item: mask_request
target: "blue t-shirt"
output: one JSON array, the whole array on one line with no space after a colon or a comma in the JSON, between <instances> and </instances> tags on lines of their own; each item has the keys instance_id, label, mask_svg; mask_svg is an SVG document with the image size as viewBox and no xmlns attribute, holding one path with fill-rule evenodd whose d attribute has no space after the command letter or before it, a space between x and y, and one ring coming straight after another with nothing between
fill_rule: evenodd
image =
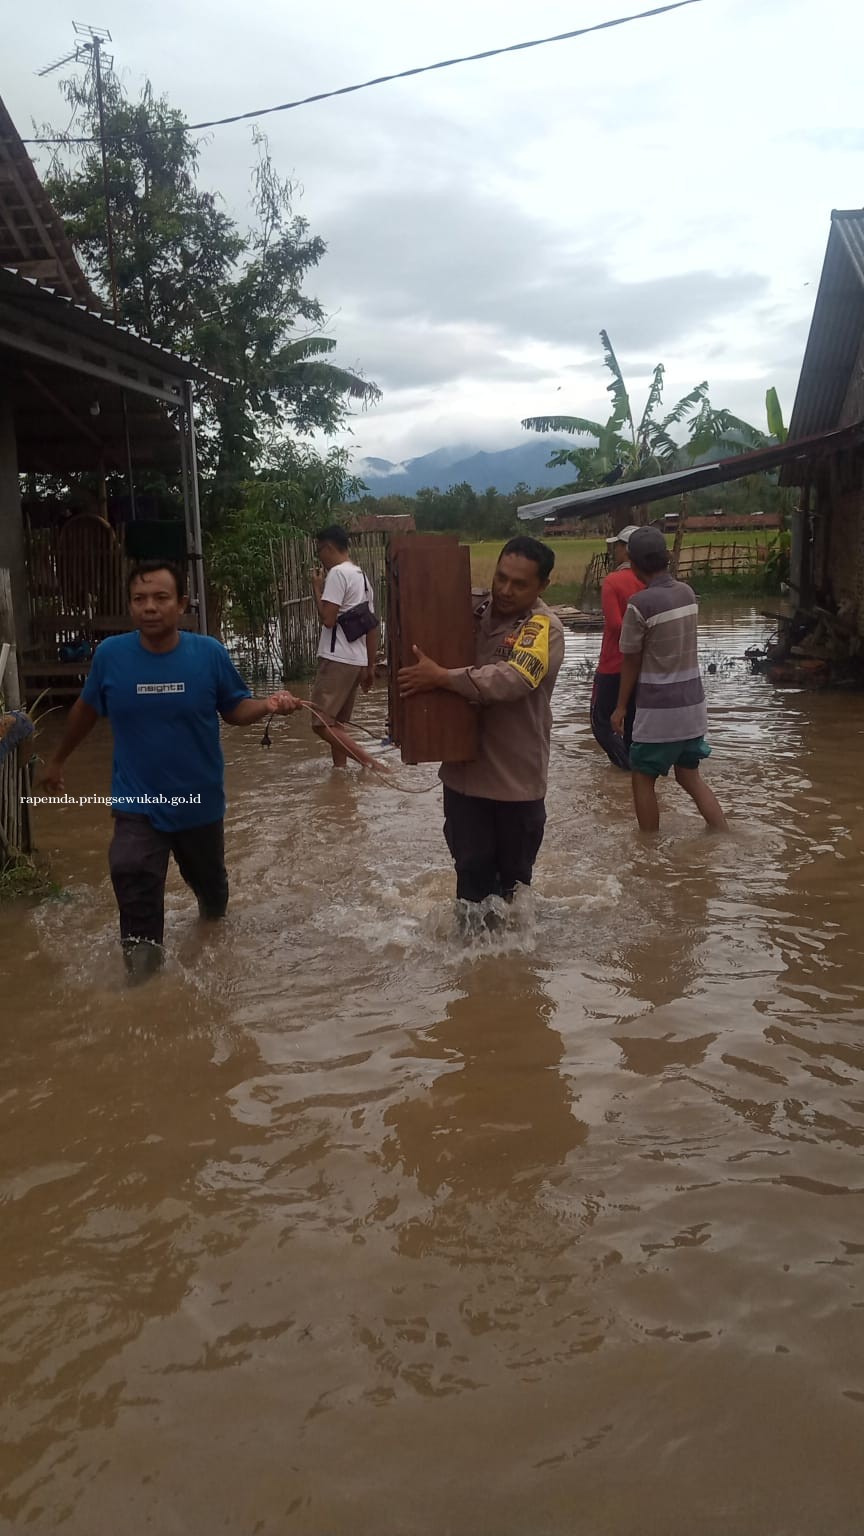
<instances>
[{"instance_id":1,"label":"blue t-shirt","mask_svg":"<svg viewBox=\"0 0 864 1536\"><path fill-rule=\"evenodd\" d=\"M110 720L114 741L111 794L115 813L145 815L159 830L172 831L216 822L225 815L224 768L218 712L229 712L251 695L220 641L182 630L177 647L166 653L154 653L144 647L138 631L105 639L96 649L81 697L92 708Z\"/></svg>"}]
</instances>

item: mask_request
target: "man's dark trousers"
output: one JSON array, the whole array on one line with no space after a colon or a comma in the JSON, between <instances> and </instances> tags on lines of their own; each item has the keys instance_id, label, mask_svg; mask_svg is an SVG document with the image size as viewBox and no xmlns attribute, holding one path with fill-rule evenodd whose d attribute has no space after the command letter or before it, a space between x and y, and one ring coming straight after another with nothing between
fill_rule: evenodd
<instances>
[{"instance_id":1,"label":"man's dark trousers","mask_svg":"<svg viewBox=\"0 0 864 1536\"><path fill-rule=\"evenodd\" d=\"M535 861L543 839L546 816L544 801L504 801L464 795L444 786L445 838L456 865L457 879L457 898L477 904L492 894L510 901L517 884L530 885Z\"/></svg>"},{"instance_id":2,"label":"man's dark trousers","mask_svg":"<svg viewBox=\"0 0 864 1536\"><path fill-rule=\"evenodd\" d=\"M197 897L202 918L221 918L226 911L229 891L224 861L224 824L222 820L202 826L169 832L156 829L146 816L121 814L114 817L114 833L109 852L109 867L120 914L121 939L124 943L147 942L162 945L164 931L164 896L169 857L173 854L182 877Z\"/></svg>"},{"instance_id":3,"label":"man's dark trousers","mask_svg":"<svg viewBox=\"0 0 864 1536\"><path fill-rule=\"evenodd\" d=\"M598 743L615 766L626 771L630 770L629 754L636 711L635 692L630 701L625 717L625 728L623 738L612 730L611 717L616 709L620 682L620 673L599 673L595 674L592 694L590 717L592 732Z\"/></svg>"}]
</instances>

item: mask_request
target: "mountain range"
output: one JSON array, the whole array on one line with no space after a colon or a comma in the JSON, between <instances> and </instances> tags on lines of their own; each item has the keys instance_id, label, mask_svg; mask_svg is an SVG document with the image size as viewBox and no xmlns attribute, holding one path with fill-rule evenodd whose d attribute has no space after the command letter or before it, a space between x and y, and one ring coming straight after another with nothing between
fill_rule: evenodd
<instances>
[{"instance_id":1,"label":"mountain range","mask_svg":"<svg viewBox=\"0 0 864 1536\"><path fill-rule=\"evenodd\" d=\"M550 490L573 483L578 473L571 466L555 469L545 467L554 450L563 446L573 446L565 439L545 437L523 442L511 448L497 451L484 451L465 444L444 448L398 463L375 457L364 458L354 462L352 469L365 483L369 495L379 497L391 495L414 496L421 488L436 488L443 491L466 482L478 493L493 487L500 492L510 492L519 485Z\"/></svg>"}]
</instances>

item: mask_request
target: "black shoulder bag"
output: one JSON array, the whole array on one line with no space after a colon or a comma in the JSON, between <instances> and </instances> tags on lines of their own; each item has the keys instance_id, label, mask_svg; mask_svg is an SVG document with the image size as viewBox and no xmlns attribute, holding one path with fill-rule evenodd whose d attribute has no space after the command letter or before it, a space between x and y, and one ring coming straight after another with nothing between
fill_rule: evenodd
<instances>
[{"instance_id":1,"label":"black shoulder bag","mask_svg":"<svg viewBox=\"0 0 864 1536\"><path fill-rule=\"evenodd\" d=\"M379 621L373 611L368 599L346 610L338 616L337 623L342 629L347 641L352 643L379 627ZM330 652L335 652L336 636L336 625L334 625L331 634ZM364 572L363 575L364 589L371 597L371 590Z\"/></svg>"}]
</instances>

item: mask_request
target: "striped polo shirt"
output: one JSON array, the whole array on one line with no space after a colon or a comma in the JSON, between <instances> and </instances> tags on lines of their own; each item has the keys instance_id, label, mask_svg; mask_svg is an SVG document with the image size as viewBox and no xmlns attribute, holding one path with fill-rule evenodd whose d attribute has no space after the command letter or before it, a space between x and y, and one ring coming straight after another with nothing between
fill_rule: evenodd
<instances>
[{"instance_id":1,"label":"striped polo shirt","mask_svg":"<svg viewBox=\"0 0 864 1536\"><path fill-rule=\"evenodd\" d=\"M630 598L623 620L620 641L622 654L642 654L642 665L636 691L636 713L632 740L638 743L677 742L701 737L707 728L707 713L698 657L697 634L698 603L694 591L664 571L651 579L647 587Z\"/></svg>"}]
</instances>

